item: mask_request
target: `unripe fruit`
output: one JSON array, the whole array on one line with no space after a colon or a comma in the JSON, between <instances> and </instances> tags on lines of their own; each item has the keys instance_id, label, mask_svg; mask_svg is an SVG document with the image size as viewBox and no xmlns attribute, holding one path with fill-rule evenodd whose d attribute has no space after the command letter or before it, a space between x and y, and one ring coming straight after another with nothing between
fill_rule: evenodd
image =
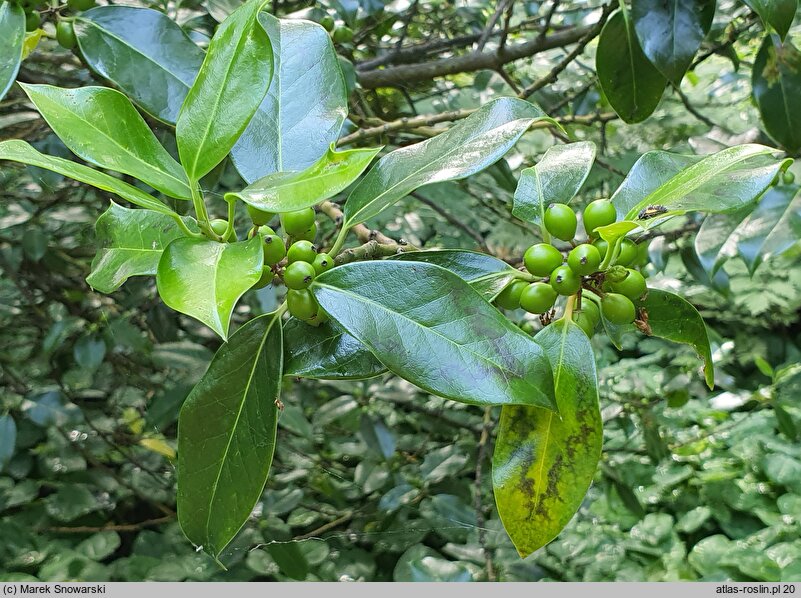
<instances>
[{"instance_id":1,"label":"unripe fruit","mask_svg":"<svg viewBox=\"0 0 801 598\"><path fill-rule=\"evenodd\" d=\"M621 243L619 253L615 261L616 264L626 266L631 265L638 255L638 249L636 244L632 241L630 239L624 238Z\"/></svg>"},{"instance_id":2,"label":"unripe fruit","mask_svg":"<svg viewBox=\"0 0 801 598\"><path fill-rule=\"evenodd\" d=\"M282 239L276 235L268 235L264 237L263 242L264 262L270 265L274 265L280 262L286 255L286 248Z\"/></svg>"},{"instance_id":3,"label":"unripe fruit","mask_svg":"<svg viewBox=\"0 0 801 598\"><path fill-rule=\"evenodd\" d=\"M544 217L544 223L546 228L550 234L559 239L566 241L572 240L575 235L577 224L577 219L575 214L571 208L564 204L554 203L547 208Z\"/></svg>"},{"instance_id":4,"label":"unripe fruit","mask_svg":"<svg viewBox=\"0 0 801 598\"><path fill-rule=\"evenodd\" d=\"M307 209L283 213L280 216L282 226L286 234L292 236L300 235L307 231L315 222L315 214L313 208L305 208Z\"/></svg>"},{"instance_id":5,"label":"unripe fruit","mask_svg":"<svg viewBox=\"0 0 801 598\"><path fill-rule=\"evenodd\" d=\"M637 270L628 269L626 277L622 281L612 282L610 285L613 291L623 295L632 300L636 300L646 292L647 288L645 278Z\"/></svg>"},{"instance_id":6,"label":"unripe fruit","mask_svg":"<svg viewBox=\"0 0 801 598\"><path fill-rule=\"evenodd\" d=\"M648 250L648 243L644 242L637 245L638 254L635 263L638 267L642 267L647 265L650 261L650 258Z\"/></svg>"},{"instance_id":7,"label":"unripe fruit","mask_svg":"<svg viewBox=\"0 0 801 598\"><path fill-rule=\"evenodd\" d=\"M274 235L276 234L274 230L270 227L268 226L259 226L258 233L263 237L265 237L269 235Z\"/></svg>"},{"instance_id":8,"label":"unripe fruit","mask_svg":"<svg viewBox=\"0 0 801 598\"><path fill-rule=\"evenodd\" d=\"M589 338L592 338L597 324L587 313L581 311L573 313L573 320L584 332Z\"/></svg>"},{"instance_id":9,"label":"unripe fruit","mask_svg":"<svg viewBox=\"0 0 801 598\"><path fill-rule=\"evenodd\" d=\"M530 313L541 314L550 310L553 306L558 296L557 292L548 283L536 282L527 286L522 292L519 300L521 308Z\"/></svg>"},{"instance_id":10,"label":"unripe fruit","mask_svg":"<svg viewBox=\"0 0 801 598\"><path fill-rule=\"evenodd\" d=\"M604 199L600 199L592 202L586 206L583 212L583 222L585 230L590 237L594 236L595 230L599 227L606 226L615 222L617 217L615 208L611 201Z\"/></svg>"},{"instance_id":11,"label":"unripe fruit","mask_svg":"<svg viewBox=\"0 0 801 598\"><path fill-rule=\"evenodd\" d=\"M254 224L260 226L265 225L273 218L275 214L271 212L260 210L249 205L247 205L247 210L249 215L251 219Z\"/></svg>"},{"instance_id":12,"label":"unripe fruit","mask_svg":"<svg viewBox=\"0 0 801 598\"><path fill-rule=\"evenodd\" d=\"M288 265L284 273L283 277L285 285L290 289L298 290L307 288L312 282L315 276L315 272L314 268L310 263L302 261L297 261Z\"/></svg>"},{"instance_id":13,"label":"unripe fruit","mask_svg":"<svg viewBox=\"0 0 801 598\"><path fill-rule=\"evenodd\" d=\"M25 23L26 31L30 32L34 31L38 29L41 23L41 17L39 11L34 11L27 14Z\"/></svg>"},{"instance_id":14,"label":"unripe fruit","mask_svg":"<svg viewBox=\"0 0 801 598\"><path fill-rule=\"evenodd\" d=\"M312 318L317 314L319 307L316 300L310 291L306 290L289 290L286 297L289 313L294 317L304 321Z\"/></svg>"},{"instance_id":15,"label":"unripe fruit","mask_svg":"<svg viewBox=\"0 0 801 598\"><path fill-rule=\"evenodd\" d=\"M795 181L795 177L794 173L788 170L789 171L784 171L783 175L782 176L783 182L788 185L793 183Z\"/></svg>"},{"instance_id":16,"label":"unripe fruit","mask_svg":"<svg viewBox=\"0 0 801 598\"><path fill-rule=\"evenodd\" d=\"M317 227L316 223L313 223L310 228L302 233L294 236L296 239L309 241L312 242L315 240L317 232Z\"/></svg>"},{"instance_id":17,"label":"unripe fruit","mask_svg":"<svg viewBox=\"0 0 801 598\"><path fill-rule=\"evenodd\" d=\"M353 30L346 26L345 26L335 28L332 35L332 37L334 42L338 44L348 43L352 41L354 35Z\"/></svg>"},{"instance_id":18,"label":"unripe fruit","mask_svg":"<svg viewBox=\"0 0 801 598\"><path fill-rule=\"evenodd\" d=\"M265 287L272 282L274 278L274 274L272 270L267 266L263 268L262 275L258 282L251 288L256 289L260 289Z\"/></svg>"},{"instance_id":19,"label":"unripe fruit","mask_svg":"<svg viewBox=\"0 0 801 598\"><path fill-rule=\"evenodd\" d=\"M567 262L570 268L578 275L588 275L597 271L601 261L601 256L597 248L590 244L581 244L571 250L568 256Z\"/></svg>"},{"instance_id":20,"label":"unripe fruit","mask_svg":"<svg viewBox=\"0 0 801 598\"><path fill-rule=\"evenodd\" d=\"M228 226L228 221L223 219L215 219L210 221L210 227L212 231L216 234L221 236L224 235L227 230Z\"/></svg>"},{"instance_id":21,"label":"unripe fruit","mask_svg":"<svg viewBox=\"0 0 801 598\"><path fill-rule=\"evenodd\" d=\"M563 263L563 257L560 251L552 245L545 243L541 243L530 246L526 251L524 255L524 261L526 269L533 275L543 277L547 276L557 267Z\"/></svg>"},{"instance_id":22,"label":"unripe fruit","mask_svg":"<svg viewBox=\"0 0 801 598\"><path fill-rule=\"evenodd\" d=\"M318 275L330 269L334 266L334 260L329 254L325 253L320 253L315 257L313 262L313 266L315 270Z\"/></svg>"},{"instance_id":23,"label":"unripe fruit","mask_svg":"<svg viewBox=\"0 0 801 598\"><path fill-rule=\"evenodd\" d=\"M304 240L300 240L291 245L287 253L287 259L288 263L301 262L313 263L317 255L316 248L310 241Z\"/></svg>"},{"instance_id":24,"label":"unripe fruit","mask_svg":"<svg viewBox=\"0 0 801 598\"><path fill-rule=\"evenodd\" d=\"M326 15L320 19L319 24L329 32L333 30L335 23L334 18L329 15Z\"/></svg>"},{"instance_id":25,"label":"unripe fruit","mask_svg":"<svg viewBox=\"0 0 801 598\"><path fill-rule=\"evenodd\" d=\"M633 322L636 316L635 306L630 299L620 294L614 293L608 293L602 298L601 305L603 315L610 323L618 325L623 325Z\"/></svg>"},{"instance_id":26,"label":"unripe fruit","mask_svg":"<svg viewBox=\"0 0 801 598\"><path fill-rule=\"evenodd\" d=\"M601 238L593 240L592 245L598 249L602 262L605 257L607 253L609 246L608 242Z\"/></svg>"},{"instance_id":27,"label":"unripe fruit","mask_svg":"<svg viewBox=\"0 0 801 598\"><path fill-rule=\"evenodd\" d=\"M517 280L506 286L495 299L495 304L505 310L514 310L520 308L520 297L523 291L528 286L527 282Z\"/></svg>"},{"instance_id":28,"label":"unripe fruit","mask_svg":"<svg viewBox=\"0 0 801 598\"><path fill-rule=\"evenodd\" d=\"M558 294L567 296L575 294L579 289L581 285L581 278L568 266L560 266L553 271L550 276L550 284Z\"/></svg>"},{"instance_id":29,"label":"unripe fruit","mask_svg":"<svg viewBox=\"0 0 801 598\"><path fill-rule=\"evenodd\" d=\"M73 49L77 43L72 23L68 21L61 20L57 23L56 30L56 38L59 45L66 49Z\"/></svg>"},{"instance_id":30,"label":"unripe fruit","mask_svg":"<svg viewBox=\"0 0 801 598\"><path fill-rule=\"evenodd\" d=\"M593 301L589 299L584 298L581 303L581 309L578 311L586 315L596 324L600 322L601 315L600 314L600 310L597 304Z\"/></svg>"},{"instance_id":31,"label":"unripe fruit","mask_svg":"<svg viewBox=\"0 0 801 598\"><path fill-rule=\"evenodd\" d=\"M90 9L94 7L96 3L95 0L68 0L67 4L70 9L74 11L85 11Z\"/></svg>"}]
</instances>

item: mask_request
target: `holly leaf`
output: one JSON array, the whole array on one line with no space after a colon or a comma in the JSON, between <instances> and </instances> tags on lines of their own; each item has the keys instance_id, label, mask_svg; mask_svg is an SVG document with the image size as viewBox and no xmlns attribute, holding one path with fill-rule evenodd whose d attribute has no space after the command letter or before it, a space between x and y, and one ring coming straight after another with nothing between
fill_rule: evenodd
<instances>
[{"instance_id":1,"label":"holly leaf","mask_svg":"<svg viewBox=\"0 0 801 598\"><path fill-rule=\"evenodd\" d=\"M499 515L521 557L526 557L555 538L578 510L594 476L601 453L603 434L594 357L590 341L580 328L571 321L559 320L540 331L535 338L550 360L553 372L558 413L537 407L505 405L502 409L492 468L493 487Z\"/></svg>"},{"instance_id":2,"label":"holly leaf","mask_svg":"<svg viewBox=\"0 0 801 598\"><path fill-rule=\"evenodd\" d=\"M178 519L183 532L191 542L216 558L243 526L261 495L269 473L275 446L278 415L277 401L280 395L282 375L282 328L279 314L271 313L256 318L243 325L216 353L207 371L188 396L181 410L178 425L178 482L177 497Z\"/></svg>"},{"instance_id":3,"label":"holly leaf","mask_svg":"<svg viewBox=\"0 0 801 598\"><path fill-rule=\"evenodd\" d=\"M757 13L766 27L771 26L777 31L783 40L786 36L794 20L798 5L798 0L743 0L744 3Z\"/></svg>"},{"instance_id":4,"label":"holly leaf","mask_svg":"<svg viewBox=\"0 0 801 598\"><path fill-rule=\"evenodd\" d=\"M801 53L789 40L777 45L771 36L766 36L758 53L752 71L752 93L766 131L776 141L793 154L801 148L801 116L793 107L795 99L801 94Z\"/></svg>"},{"instance_id":5,"label":"holly leaf","mask_svg":"<svg viewBox=\"0 0 801 598\"><path fill-rule=\"evenodd\" d=\"M554 406L550 366L541 348L487 302L464 281L451 272L433 264L388 260L345 264L316 277L310 288L323 309L343 328L362 343L393 373L432 393L464 403L484 405L513 404L537 405L551 410Z\"/></svg>"},{"instance_id":6,"label":"holly leaf","mask_svg":"<svg viewBox=\"0 0 801 598\"><path fill-rule=\"evenodd\" d=\"M249 240L235 243L220 243L210 240L185 237L174 240L164 249L157 268L157 286L159 294L166 305L177 311L193 317L207 325L225 340L227 335L233 309L240 297L261 278L263 263L263 254L261 237L257 236Z\"/></svg>"}]
</instances>

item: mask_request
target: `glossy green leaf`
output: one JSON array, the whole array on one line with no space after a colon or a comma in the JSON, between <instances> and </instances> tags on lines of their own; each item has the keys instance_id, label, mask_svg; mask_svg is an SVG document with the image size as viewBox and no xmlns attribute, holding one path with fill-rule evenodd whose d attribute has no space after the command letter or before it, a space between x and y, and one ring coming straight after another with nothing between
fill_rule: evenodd
<instances>
[{"instance_id":1,"label":"glossy green leaf","mask_svg":"<svg viewBox=\"0 0 801 598\"><path fill-rule=\"evenodd\" d=\"M252 182L274 172L303 170L313 165L337 138L347 113L347 95L341 69L328 33L318 24L298 19L277 19L268 13L261 13L258 18L271 39L275 59L274 74L267 94L247 127L232 151L232 160L245 181Z\"/></svg>"},{"instance_id":2,"label":"glossy green leaf","mask_svg":"<svg viewBox=\"0 0 801 598\"><path fill-rule=\"evenodd\" d=\"M601 32L596 53L596 70L601 88L613 109L626 123L636 123L644 120L653 113L660 101L666 82L661 73L651 64L641 48L630 17L625 9L615 13L606 23Z\"/></svg>"},{"instance_id":3,"label":"glossy green leaf","mask_svg":"<svg viewBox=\"0 0 801 598\"><path fill-rule=\"evenodd\" d=\"M460 179L480 171L497 161L512 147L533 122L544 119L549 120L539 108L525 101L513 98L500 98L490 102L440 135L412 146L398 149L382 157L351 193L344 208L346 227L351 227L372 217L421 186L433 183Z\"/></svg>"},{"instance_id":4,"label":"glossy green leaf","mask_svg":"<svg viewBox=\"0 0 801 598\"><path fill-rule=\"evenodd\" d=\"M338 153L332 145L320 159L307 169L297 172L278 172L265 176L238 192L227 194L226 199L237 198L260 210L271 212L284 212L300 210L314 205L337 194L348 186L360 176L381 148L344 150Z\"/></svg>"},{"instance_id":5,"label":"glossy green leaf","mask_svg":"<svg viewBox=\"0 0 801 598\"><path fill-rule=\"evenodd\" d=\"M784 185L775 187L766 192L753 212L737 229L736 240L737 251L747 265L752 274L760 264L773 256L780 255L792 247L798 245L801 238L801 197L798 185Z\"/></svg>"},{"instance_id":6,"label":"glossy green leaf","mask_svg":"<svg viewBox=\"0 0 801 598\"><path fill-rule=\"evenodd\" d=\"M596 228L596 233L611 246L620 238L625 236L629 233L639 228L638 224L629 220L622 220L609 225Z\"/></svg>"},{"instance_id":7,"label":"glossy green leaf","mask_svg":"<svg viewBox=\"0 0 801 598\"><path fill-rule=\"evenodd\" d=\"M537 224L543 220L545 209L552 203L569 203L578 192L589 174L595 158L596 150L595 144L591 142L578 142L568 144L551 146L545 153L540 161L535 166L522 170L514 196L512 214L522 220Z\"/></svg>"},{"instance_id":8,"label":"glossy green leaf","mask_svg":"<svg viewBox=\"0 0 801 598\"><path fill-rule=\"evenodd\" d=\"M315 327L291 317L285 324L284 343L285 360L284 375L317 379L361 379L374 377L387 370L363 344L331 322L327 322Z\"/></svg>"},{"instance_id":9,"label":"glossy green leaf","mask_svg":"<svg viewBox=\"0 0 801 598\"><path fill-rule=\"evenodd\" d=\"M752 71L752 92L766 131L775 140L789 151L793 153L801 149L801 115L794 104L801 93L801 52L788 40L783 44L775 43L773 37L767 35L756 57Z\"/></svg>"},{"instance_id":10,"label":"glossy green leaf","mask_svg":"<svg viewBox=\"0 0 801 598\"><path fill-rule=\"evenodd\" d=\"M152 116L170 124L176 123L182 104L199 70L205 55L176 22L157 10L124 6L101 6L75 16L74 27L81 55L92 70L112 83Z\"/></svg>"},{"instance_id":11,"label":"glossy green leaf","mask_svg":"<svg viewBox=\"0 0 801 598\"><path fill-rule=\"evenodd\" d=\"M0 3L0 100L4 97L10 87L15 81L22 58L22 52L26 29L25 22L26 18L23 8L15 2L5 0Z\"/></svg>"},{"instance_id":12,"label":"glossy green leaf","mask_svg":"<svg viewBox=\"0 0 801 598\"><path fill-rule=\"evenodd\" d=\"M659 0L633 0L631 16L640 45L645 56L667 79L678 85L689 67L704 38L710 29L715 14L715 0L681 0L670 2Z\"/></svg>"},{"instance_id":13,"label":"glossy green leaf","mask_svg":"<svg viewBox=\"0 0 801 598\"><path fill-rule=\"evenodd\" d=\"M311 288L319 303L333 319L368 348L390 371L428 391L461 402L484 405L521 404L553 408L553 385L549 362L540 347L490 305L464 281L451 272L433 264L387 260L368 262L357 262L337 267L317 277Z\"/></svg>"},{"instance_id":14,"label":"glossy green leaf","mask_svg":"<svg viewBox=\"0 0 801 598\"><path fill-rule=\"evenodd\" d=\"M236 243L220 243L208 240L184 237L172 241L163 251L157 270L157 289L165 304L175 310L195 318L207 325L226 340L230 321L235 304L241 296L258 281L262 274L263 258L261 238L257 236L252 239Z\"/></svg>"},{"instance_id":15,"label":"glossy green leaf","mask_svg":"<svg viewBox=\"0 0 801 598\"><path fill-rule=\"evenodd\" d=\"M125 182L107 174L69 160L43 154L37 151L29 144L20 140L0 141L0 160L9 160L49 170L114 194L138 206L168 215L177 216L170 208L148 194Z\"/></svg>"},{"instance_id":16,"label":"glossy green leaf","mask_svg":"<svg viewBox=\"0 0 801 598\"><path fill-rule=\"evenodd\" d=\"M14 454L16 446L16 438L17 428L14 420L9 414L0 416L0 472L2 472Z\"/></svg>"},{"instance_id":17,"label":"glossy green leaf","mask_svg":"<svg viewBox=\"0 0 801 598\"><path fill-rule=\"evenodd\" d=\"M218 27L209 45L208 51L198 74L181 108L176 126L177 144L182 163L190 179L196 181L209 172L226 157L264 99L271 81L273 69L273 55L270 39L258 19L258 13L265 0L248 0Z\"/></svg>"},{"instance_id":18,"label":"glossy green leaf","mask_svg":"<svg viewBox=\"0 0 801 598\"><path fill-rule=\"evenodd\" d=\"M424 262L436 265L449 270L468 283L488 301L493 300L513 279L518 277L519 272L504 261L489 255L478 252L454 249L417 251L400 254L389 259L416 262Z\"/></svg>"},{"instance_id":19,"label":"glossy green leaf","mask_svg":"<svg viewBox=\"0 0 801 598\"><path fill-rule=\"evenodd\" d=\"M65 89L47 85L22 85L25 92L56 134L73 153L84 160L103 168L130 175L171 197L191 200L191 193L186 176L181 167L164 148L125 95L113 89L92 86L74 89Z\"/></svg>"},{"instance_id":20,"label":"glossy green leaf","mask_svg":"<svg viewBox=\"0 0 801 598\"><path fill-rule=\"evenodd\" d=\"M766 27L770 25L779 33L782 39L785 38L793 22L798 6L798 0L744 0L742 1L758 14Z\"/></svg>"},{"instance_id":21,"label":"glossy green leaf","mask_svg":"<svg viewBox=\"0 0 801 598\"><path fill-rule=\"evenodd\" d=\"M601 454L603 437L594 354L589 340L580 328L571 321L559 320L537 333L536 340L544 350L552 364L558 414L538 407L503 406L493 459L492 474L495 499L499 515L521 557L526 557L555 538L578 510L591 483Z\"/></svg>"},{"instance_id":22,"label":"glossy green leaf","mask_svg":"<svg viewBox=\"0 0 801 598\"><path fill-rule=\"evenodd\" d=\"M737 255L737 229L752 210L750 205L736 212L720 214L710 214L704 220L694 240L694 247L700 263L709 275L714 275L727 259Z\"/></svg>"},{"instance_id":23,"label":"glossy green leaf","mask_svg":"<svg viewBox=\"0 0 801 598\"><path fill-rule=\"evenodd\" d=\"M186 399L180 413L178 427L178 488L177 495L178 517L182 530L190 541L216 558L243 526L262 493L270 468L274 452L278 417L276 403L280 395L282 375L282 329L279 315L272 313L251 320L234 333L215 355L207 371Z\"/></svg>"},{"instance_id":24,"label":"glossy green leaf","mask_svg":"<svg viewBox=\"0 0 801 598\"><path fill-rule=\"evenodd\" d=\"M625 219L635 220L640 211L649 206L660 205L675 213L698 211L715 213L732 212L752 203L769 187L777 173L786 168L792 160L777 160L775 149L755 144L747 144L731 147L707 156L681 170L656 188L651 187L647 193L615 193L612 199L618 211L626 210ZM653 226L654 220L639 221L643 228ZM626 179L621 188L628 183Z\"/></svg>"},{"instance_id":25,"label":"glossy green leaf","mask_svg":"<svg viewBox=\"0 0 801 598\"><path fill-rule=\"evenodd\" d=\"M112 202L110 207L98 219L95 227L97 240L100 247L92 263L91 272L86 280L91 287L105 293L116 291L130 276L155 275L163 250L171 241L184 235L174 218L151 210L129 209Z\"/></svg>"}]
</instances>

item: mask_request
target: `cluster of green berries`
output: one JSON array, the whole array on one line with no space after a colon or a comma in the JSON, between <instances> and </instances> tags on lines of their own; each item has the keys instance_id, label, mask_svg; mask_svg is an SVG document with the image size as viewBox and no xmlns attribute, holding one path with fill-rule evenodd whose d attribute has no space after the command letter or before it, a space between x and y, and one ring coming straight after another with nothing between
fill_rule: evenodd
<instances>
[{"instance_id":1,"label":"cluster of green berries","mask_svg":"<svg viewBox=\"0 0 801 598\"><path fill-rule=\"evenodd\" d=\"M354 34L353 30L349 27L344 25L340 26L337 26L334 19L331 15L325 15L319 20L319 24L325 28L330 34L333 41L338 44L350 43L353 40Z\"/></svg>"},{"instance_id":2,"label":"cluster of green berries","mask_svg":"<svg viewBox=\"0 0 801 598\"><path fill-rule=\"evenodd\" d=\"M327 318L308 289L316 276L334 267L334 259L326 253L319 253L313 243L317 233L314 209L308 208L279 214L280 228L286 236L286 241L266 224L276 215L249 207L249 213L262 242L264 265L261 278L253 288L262 288L273 282L278 277L288 289L286 297L289 313L293 316L314 325L324 322ZM229 223L224 220L215 220L209 223L211 228L217 235L224 235Z\"/></svg>"},{"instance_id":3,"label":"cluster of green berries","mask_svg":"<svg viewBox=\"0 0 801 598\"><path fill-rule=\"evenodd\" d=\"M633 322L638 314L634 302L643 296L647 289L644 276L632 267L647 264L647 246L639 246L627 237L613 248L596 234L598 228L612 224L617 220L616 209L609 200L601 199L590 203L583 211L583 222L589 241L573 246L566 255L551 243L539 243L527 248L523 259L526 270L533 276L544 280L530 282L515 280L500 293L495 301L499 307L509 310L521 308L532 314L547 314L552 311L559 296L579 295L579 306L573 313L573 319L590 337L601 320L601 313L611 323L621 325ZM550 235L557 239L572 243L578 226L576 213L566 204L554 203L545 211L543 224ZM607 256L608 251L616 251L616 255ZM600 299L600 307L594 299Z\"/></svg>"},{"instance_id":4,"label":"cluster of green berries","mask_svg":"<svg viewBox=\"0 0 801 598\"><path fill-rule=\"evenodd\" d=\"M58 19L56 23L56 39L61 46L67 49L73 49L77 42L71 20L63 17L64 12L78 13L93 8L96 4L96 0L68 0L55 8L43 0L19 0L19 4L25 12L26 20L26 31L31 32L35 31L42 26L44 13L45 18L55 12Z\"/></svg>"}]
</instances>

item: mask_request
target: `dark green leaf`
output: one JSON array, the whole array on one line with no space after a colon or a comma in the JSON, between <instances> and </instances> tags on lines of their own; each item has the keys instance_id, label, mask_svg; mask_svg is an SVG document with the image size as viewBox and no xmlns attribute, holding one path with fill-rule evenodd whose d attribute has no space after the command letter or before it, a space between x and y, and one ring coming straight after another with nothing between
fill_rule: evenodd
<instances>
[{"instance_id":1,"label":"dark green leaf","mask_svg":"<svg viewBox=\"0 0 801 598\"><path fill-rule=\"evenodd\" d=\"M160 144L153 133L125 95L115 90L101 87L86 87L75 89L64 89L47 85L22 85L23 89L56 134L72 152L84 160L103 168L130 175L171 197L191 200L191 193L186 176L181 167Z\"/></svg>"},{"instance_id":2,"label":"dark green leaf","mask_svg":"<svg viewBox=\"0 0 801 598\"><path fill-rule=\"evenodd\" d=\"M48 236L39 228L28 228L23 235L21 245L27 259L36 262L40 261L47 252L48 244Z\"/></svg>"},{"instance_id":3,"label":"dark green leaf","mask_svg":"<svg viewBox=\"0 0 801 598\"><path fill-rule=\"evenodd\" d=\"M309 565L304 555L301 551L298 544L290 541L289 542L269 544L266 549L279 567L282 573L295 580L305 580L309 572Z\"/></svg>"},{"instance_id":4,"label":"dark green leaf","mask_svg":"<svg viewBox=\"0 0 801 598\"><path fill-rule=\"evenodd\" d=\"M633 0L632 5L632 18L637 36L644 54L655 67L669 80L678 86L711 26L715 10L715 0L680 0L666 3L662 0Z\"/></svg>"},{"instance_id":5,"label":"dark green leaf","mask_svg":"<svg viewBox=\"0 0 801 598\"><path fill-rule=\"evenodd\" d=\"M744 0L742 1L758 14L766 27L770 25L779 33L782 39L785 38L794 20L798 4L798 0Z\"/></svg>"},{"instance_id":6,"label":"dark green leaf","mask_svg":"<svg viewBox=\"0 0 801 598\"><path fill-rule=\"evenodd\" d=\"M601 32L596 53L596 69L600 85L609 102L617 114L627 123L636 123L644 120L653 113L659 103L666 84L664 77L648 60L641 48L628 13L624 9L614 14L606 23Z\"/></svg>"},{"instance_id":7,"label":"dark green leaf","mask_svg":"<svg viewBox=\"0 0 801 598\"><path fill-rule=\"evenodd\" d=\"M0 3L0 100L4 97L9 88L15 81L21 60L26 27L25 23L26 19L24 9L15 2L5 0Z\"/></svg>"},{"instance_id":8,"label":"dark green leaf","mask_svg":"<svg viewBox=\"0 0 801 598\"><path fill-rule=\"evenodd\" d=\"M490 305L464 281L454 274L434 264L388 260L377 262L357 262L335 268L317 277L311 287L319 303L331 317L369 349L390 371L432 393L463 402L483 405L504 404L538 405L549 409L553 408L552 378L549 363L540 347Z\"/></svg>"},{"instance_id":9,"label":"dark green leaf","mask_svg":"<svg viewBox=\"0 0 801 598\"><path fill-rule=\"evenodd\" d=\"M187 398L180 413L178 429L178 518L182 529L190 541L216 557L234 537L245 522L262 493L270 468L274 451L277 425L277 401L280 394L282 374L282 329L279 315L272 313L253 319L232 335L230 340L220 348L203 377Z\"/></svg>"},{"instance_id":10,"label":"dark green leaf","mask_svg":"<svg viewBox=\"0 0 801 598\"><path fill-rule=\"evenodd\" d=\"M782 44L777 44L771 36L766 36L756 58L752 71L752 89L754 98L767 133L790 152L795 152L801 149L801 115L795 108L794 103L801 93L801 53L789 40Z\"/></svg>"},{"instance_id":11,"label":"dark green leaf","mask_svg":"<svg viewBox=\"0 0 801 598\"><path fill-rule=\"evenodd\" d=\"M262 273L263 257L261 238L257 236L249 240L231 244L185 237L174 240L164 249L157 268L157 285L159 294L166 305L180 312L195 318L207 325L224 339L226 339L233 309L240 297L260 279Z\"/></svg>"},{"instance_id":12,"label":"dark green leaf","mask_svg":"<svg viewBox=\"0 0 801 598\"><path fill-rule=\"evenodd\" d=\"M258 13L265 0L248 0L217 28L199 72L181 108L176 127L177 144L182 163L190 179L195 183L226 157L264 99L271 81L273 69L273 55L270 39L258 19Z\"/></svg>"},{"instance_id":13,"label":"dark green leaf","mask_svg":"<svg viewBox=\"0 0 801 598\"><path fill-rule=\"evenodd\" d=\"M62 426L75 423L81 419L81 413L78 407L72 403L65 403L62 394L57 391L48 391L31 397L23 402L22 408L26 415L32 422L41 427L55 426Z\"/></svg>"},{"instance_id":14,"label":"dark green leaf","mask_svg":"<svg viewBox=\"0 0 801 598\"><path fill-rule=\"evenodd\" d=\"M579 142L553 146L547 150L540 161L535 166L522 170L514 196L512 214L522 220L538 224L542 221L545 210L550 203L569 203L578 192L589 174L595 158L596 148L593 142Z\"/></svg>"},{"instance_id":15,"label":"dark green leaf","mask_svg":"<svg viewBox=\"0 0 801 598\"><path fill-rule=\"evenodd\" d=\"M488 103L444 133L423 142L393 151L380 159L350 195L345 206L345 226L350 227L374 217L383 210L419 187L432 183L461 179L480 171L497 161L510 149L534 121L548 119L538 107L525 101L513 98L499 98Z\"/></svg>"},{"instance_id":16,"label":"dark green leaf","mask_svg":"<svg viewBox=\"0 0 801 598\"><path fill-rule=\"evenodd\" d=\"M102 339L92 335L87 335L78 340L73 348L73 356L77 364L84 369L92 371L96 370L102 363L106 353L106 347L105 343Z\"/></svg>"},{"instance_id":17,"label":"dark green leaf","mask_svg":"<svg viewBox=\"0 0 801 598\"><path fill-rule=\"evenodd\" d=\"M537 333L536 340L543 348L553 368L558 414L538 407L504 406L493 456L493 485L499 516L521 557L525 557L549 542L564 528L579 508L594 476L601 453L603 434L594 357L590 341L580 328L571 321L559 320Z\"/></svg>"},{"instance_id":18,"label":"dark green leaf","mask_svg":"<svg viewBox=\"0 0 801 598\"><path fill-rule=\"evenodd\" d=\"M298 19L278 19L266 13L261 13L258 18L271 39L275 61L275 70L270 89L247 127L232 151L232 160L246 181L252 182L274 172L303 170L314 164L337 138L347 113L347 96L341 70L328 33L317 24Z\"/></svg>"},{"instance_id":19,"label":"dark green leaf","mask_svg":"<svg viewBox=\"0 0 801 598\"><path fill-rule=\"evenodd\" d=\"M352 336L338 328L334 323L327 322L315 327L293 318L285 323L284 345L285 357L284 375L322 379L360 379L374 377L386 371L385 367L372 355L368 349Z\"/></svg>"},{"instance_id":20,"label":"dark green leaf","mask_svg":"<svg viewBox=\"0 0 801 598\"><path fill-rule=\"evenodd\" d=\"M124 6L102 6L77 15L74 26L81 54L89 67L130 97L149 114L172 125L177 121L180 108L203 62L204 52L193 42L176 22L157 10Z\"/></svg>"},{"instance_id":21,"label":"dark green leaf","mask_svg":"<svg viewBox=\"0 0 801 598\"><path fill-rule=\"evenodd\" d=\"M271 212L286 212L300 210L314 205L332 197L347 187L360 176L381 148L347 150L339 152L332 146L319 160L303 171L277 172L263 177L239 192L227 194L226 199L236 198L260 210Z\"/></svg>"},{"instance_id":22,"label":"dark green leaf","mask_svg":"<svg viewBox=\"0 0 801 598\"><path fill-rule=\"evenodd\" d=\"M13 456L16 448L16 425L14 419L7 414L0 417L0 473L5 467Z\"/></svg>"},{"instance_id":23,"label":"dark green leaf","mask_svg":"<svg viewBox=\"0 0 801 598\"><path fill-rule=\"evenodd\" d=\"M376 418L363 414L360 421L360 432L362 437L369 448L386 459L388 459L394 454L396 445L396 440L394 435L380 418Z\"/></svg>"},{"instance_id":24,"label":"dark green leaf","mask_svg":"<svg viewBox=\"0 0 801 598\"><path fill-rule=\"evenodd\" d=\"M165 205L153 197L133 186L107 174L69 160L41 154L27 143L19 140L0 141L0 160L10 160L49 170L109 192L113 193L135 205L177 218L176 214Z\"/></svg>"},{"instance_id":25,"label":"dark green leaf","mask_svg":"<svg viewBox=\"0 0 801 598\"><path fill-rule=\"evenodd\" d=\"M467 282L488 301L492 300L515 278L519 276L519 271L500 259L483 253L463 250L446 250L415 251L401 254L392 258L396 260L431 263L449 270Z\"/></svg>"},{"instance_id":26,"label":"dark green leaf","mask_svg":"<svg viewBox=\"0 0 801 598\"><path fill-rule=\"evenodd\" d=\"M709 275L713 276L726 260L736 255L737 251L737 232L739 227L752 211L751 205L735 212L726 214L711 214L706 217L699 230L694 241L694 246L700 262Z\"/></svg>"},{"instance_id":27,"label":"dark green leaf","mask_svg":"<svg viewBox=\"0 0 801 598\"><path fill-rule=\"evenodd\" d=\"M131 276L155 275L163 250L171 241L184 235L172 217L151 210L129 209L112 202L110 206L96 221L96 238L100 247L92 263L92 270L86 280L89 285L103 293L110 293L117 289Z\"/></svg>"},{"instance_id":28,"label":"dark green leaf","mask_svg":"<svg viewBox=\"0 0 801 598\"><path fill-rule=\"evenodd\" d=\"M756 208L751 214L739 227L736 236L737 250L752 274L760 264L771 257L780 255L798 243L801 238L801 197L798 193L799 185L784 185L771 188L762 197Z\"/></svg>"}]
</instances>

